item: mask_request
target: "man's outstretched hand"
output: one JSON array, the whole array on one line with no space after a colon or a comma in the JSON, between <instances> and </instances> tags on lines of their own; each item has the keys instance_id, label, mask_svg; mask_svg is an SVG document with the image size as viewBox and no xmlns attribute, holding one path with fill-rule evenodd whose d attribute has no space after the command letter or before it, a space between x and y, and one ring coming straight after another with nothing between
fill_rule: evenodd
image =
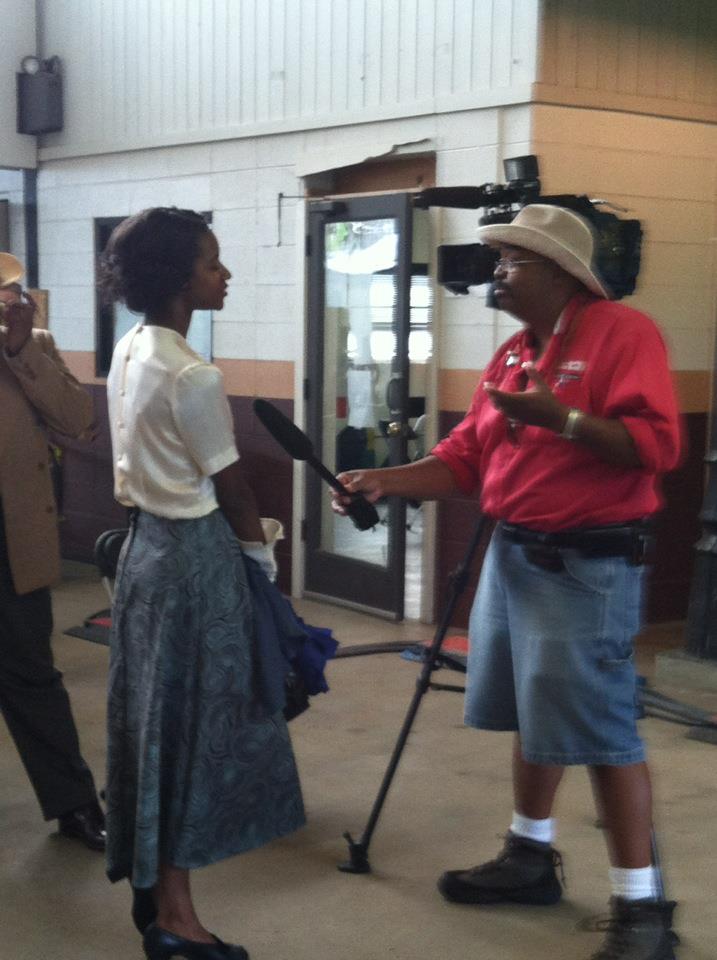
<instances>
[{"instance_id":1,"label":"man's outstretched hand","mask_svg":"<svg viewBox=\"0 0 717 960\"><path fill-rule=\"evenodd\" d=\"M558 433L563 430L569 409L554 396L544 378L532 363L524 363L523 368L529 379L531 386L524 392L506 392L498 389L492 384L486 381L484 388L494 406L510 420L524 424L543 427Z\"/></svg>"},{"instance_id":2,"label":"man's outstretched hand","mask_svg":"<svg viewBox=\"0 0 717 960\"><path fill-rule=\"evenodd\" d=\"M371 504L386 495L383 480L387 471L379 469L367 469L343 472L336 477L340 483L351 493L361 493ZM332 500L332 510L341 515L346 515L346 506L351 503L351 498L344 495L332 488L331 492Z\"/></svg>"}]
</instances>

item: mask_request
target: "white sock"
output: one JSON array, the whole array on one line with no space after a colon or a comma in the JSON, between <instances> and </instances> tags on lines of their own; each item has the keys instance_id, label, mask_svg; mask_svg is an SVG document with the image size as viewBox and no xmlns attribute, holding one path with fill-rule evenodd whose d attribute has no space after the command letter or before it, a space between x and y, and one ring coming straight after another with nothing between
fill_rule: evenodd
<instances>
[{"instance_id":1,"label":"white sock","mask_svg":"<svg viewBox=\"0 0 717 960\"><path fill-rule=\"evenodd\" d=\"M609 871L610 881L613 895L628 900L634 900L651 898L657 899L657 886L654 866L632 869L615 867L611 867Z\"/></svg>"},{"instance_id":2,"label":"white sock","mask_svg":"<svg viewBox=\"0 0 717 960\"><path fill-rule=\"evenodd\" d=\"M552 843L555 835L555 818L549 818L537 820L526 817L514 811L510 831L514 835L535 841L545 843Z\"/></svg>"}]
</instances>

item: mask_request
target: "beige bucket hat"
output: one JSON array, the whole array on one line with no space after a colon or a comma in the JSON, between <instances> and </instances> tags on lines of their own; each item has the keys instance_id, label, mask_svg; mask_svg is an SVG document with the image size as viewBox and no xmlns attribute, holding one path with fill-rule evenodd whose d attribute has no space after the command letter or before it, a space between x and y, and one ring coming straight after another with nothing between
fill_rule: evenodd
<instances>
[{"instance_id":1,"label":"beige bucket hat","mask_svg":"<svg viewBox=\"0 0 717 960\"><path fill-rule=\"evenodd\" d=\"M0 252L0 288L18 282L22 277L24 273L24 268L20 261L10 253Z\"/></svg>"},{"instance_id":2,"label":"beige bucket hat","mask_svg":"<svg viewBox=\"0 0 717 960\"><path fill-rule=\"evenodd\" d=\"M506 244L523 248L539 254L555 262L564 270L579 280L592 292L601 297L610 298L611 294L608 288L598 276L593 266L595 239L593 229L585 218L567 209L555 205L534 203L522 208L511 223L485 225L477 229L479 241L492 245Z\"/></svg>"}]
</instances>

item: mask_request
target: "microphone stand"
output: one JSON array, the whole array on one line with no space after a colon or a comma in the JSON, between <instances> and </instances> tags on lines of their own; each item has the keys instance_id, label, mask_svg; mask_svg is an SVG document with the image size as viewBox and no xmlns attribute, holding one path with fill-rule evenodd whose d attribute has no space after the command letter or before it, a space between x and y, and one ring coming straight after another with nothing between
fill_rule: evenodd
<instances>
[{"instance_id":1,"label":"microphone stand","mask_svg":"<svg viewBox=\"0 0 717 960\"><path fill-rule=\"evenodd\" d=\"M466 587L473 557L488 524L488 518L482 514L463 558L449 577L450 594L440 622L430 647L427 651L411 702L366 825L360 839L356 842L347 830L343 835L349 847L349 860L337 866L341 872L359 874L369 873L371 868L368 858L368 848L405 745L422 699L429 688L458 689L431 683L431 675L439 666L440 651L457 602Z\"/></svg>"}]
</instances>

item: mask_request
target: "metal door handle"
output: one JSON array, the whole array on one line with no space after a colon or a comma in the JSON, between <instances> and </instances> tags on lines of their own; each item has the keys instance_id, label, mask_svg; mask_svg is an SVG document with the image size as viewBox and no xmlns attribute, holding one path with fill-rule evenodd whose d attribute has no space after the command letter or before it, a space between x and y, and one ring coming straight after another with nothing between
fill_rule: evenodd
<instances>
[{"instance_id":1,"label":"metal door handle","mask_svg":"<svg viewBox=\"0 0 717 960\"><path fill-rule=\"evenodd\" d=\"M386 387L386 403L391 414L395 416L399 411L401 407L403 377L401 373L393 373L390 377Z\"/></svg>"}]
</instances>

